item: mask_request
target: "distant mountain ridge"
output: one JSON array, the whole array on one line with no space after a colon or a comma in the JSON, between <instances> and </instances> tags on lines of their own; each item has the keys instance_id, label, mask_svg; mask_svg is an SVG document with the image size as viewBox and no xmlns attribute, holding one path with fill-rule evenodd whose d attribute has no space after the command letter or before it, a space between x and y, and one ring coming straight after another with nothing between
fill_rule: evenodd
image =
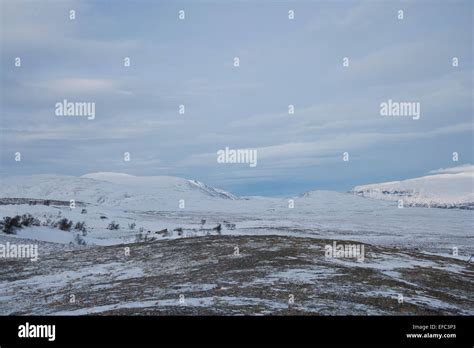
<instances>
[{"instance_id":1,"label":"distant mountain ridge","mask_svg":"<svg viewBox=\"0 0 474 348\"><path fill-rule=\"evenodd\" d=\"M402 200L404 205L409 206L414 206L446 208L474 209L474 172L471 166L463 166L456 170L452 168L444 170L433 171L433 173L441 173L405 180L365 185L355 186L350 192L356 195L368 198L392 201Z\"/></svg>"},{"instance_id":2,"label":"distant mountain ridge","mask_svg":"<svg viewBox=\"0 0 474 348\"><path fill-rule=\"evenodd\" d=\"M16 199L14 204L18 204L24 200L51 200L67 202L73 199L77 202L118 207L135 210L176 210L179 202L184 202L186 209L232 209L237 207L233 204L226 204L235 201L252 203L249 207L264 209L281 206L280 200L269 197L251 197L241 198L229 192L210 186L199 181L170 176L135 176L122 173L100 172L87 174L80 177L60 175L40 175L9 177L1 177L0 198L3 204L13 204L11 200ZM303 205L319 206L318 204L336 205L351 202L356 205L363 203L356 200L352 202L357 197L371 198L376 200L393 201L403 200L404 206L474 209L474 166L462 166L460 167L432 171L433 175L398 181L356 186L347 194L330 191L310 191L298 196L302 199Z\"/></svg>"},{"instance_id":3,"label":"distant mountain ridge","mask_svg":"<svg viewBox=\"0 0 474 348\"><path fill-rule=\"evenodd\" d=\"M136 176L119 173L102 172L87 174L80 177L57 175L38 175L1 178L0 198L36 198L68 201L72 199L92 204L101 204L134 208L151 207L176 207L179 200L198 202L221 200L236 200L240 198L227 192L202 183L198 181L169 176Z\"/></svg>"}]
</instances>

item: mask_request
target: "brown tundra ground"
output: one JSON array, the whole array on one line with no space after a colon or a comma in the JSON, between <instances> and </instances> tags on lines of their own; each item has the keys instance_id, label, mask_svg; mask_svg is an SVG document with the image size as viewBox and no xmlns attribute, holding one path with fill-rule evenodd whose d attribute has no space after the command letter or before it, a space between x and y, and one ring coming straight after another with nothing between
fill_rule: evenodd
<instances>
[{"instance_id":1,"label":"brown tundra ground","mask_svg":"<svg viewBox=\"0 0 474 348\"><path fill-rule=\"evenodd\" d=\"M337 259L325 257L324 246L335 240L268 235L262 236L224 236L214 235L108 246L92 246L67 250L51 243L41 243L42 250L49 250L37 262L10 259L0 261L0 314L7 315L85 315L89 314L104 315L370 315L474 315L474 299L472 295L474 272L473 264L455 258L436 256L415 251L364 244L365 258L363 262L352 259ZM341 244L360 243L347 241L336 241ZM9 238L1 236L3 244Z\"/></svg>"}]
</instances>

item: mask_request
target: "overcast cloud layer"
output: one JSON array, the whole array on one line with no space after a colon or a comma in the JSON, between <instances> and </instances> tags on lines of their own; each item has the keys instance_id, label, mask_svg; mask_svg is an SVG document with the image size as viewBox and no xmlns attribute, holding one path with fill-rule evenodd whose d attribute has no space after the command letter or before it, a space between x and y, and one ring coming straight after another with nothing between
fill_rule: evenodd
<instances>
[{"instance_id":1,"label":"overcast cloud layer","mask_svg":"<svg viewBox=\"0 0 474 348\"><path fill-rule=\"evenodd\" d=\"M432 170L473 163L473 75L472 56L473 6L471 1L402 1L333 2L317 1L276 2L262 1L190 1L186 2L118 1L8 1L1 1L1 175L56 174L80 175L100 171L113 171L139 175L174 175L202 181L238 194L282 195L317 189L347 190L354 185L403 179L425 175ZM403 117L381 117L379 104L389 99L421 102L420 120ZM246 164L217 164L216 151L226 147L258 149L258 164L254 169ZM63 100L96 102L96 119L55 116L55 103ZM22 57L22 68L14 68L15 57ZM123 57L131 57L131 67L123 67ZM342 57L350 57L350 67L342 67ZM131 162L123 162L123 152L131 152ZM186 10L186 20L178 20L179 9ZM288 20L288 9L295 9L295 20ZM184 116L177 113L180 103L187 107ZM288 115L288 104L295 104L295 115ZM233 67L233 57L240 57L240 68ZM397 20L398 9L404 9L404 20ZM22 162L13 161L17 150L22 154ZM452 67L452 57L459 57L459 67ZM452 152L459 152L459 162L452 162ZM76 10L76 20L69 20L70 9ZM350 161L342 161L343 152L349 152Z\"/></svg>"}]
</instances>

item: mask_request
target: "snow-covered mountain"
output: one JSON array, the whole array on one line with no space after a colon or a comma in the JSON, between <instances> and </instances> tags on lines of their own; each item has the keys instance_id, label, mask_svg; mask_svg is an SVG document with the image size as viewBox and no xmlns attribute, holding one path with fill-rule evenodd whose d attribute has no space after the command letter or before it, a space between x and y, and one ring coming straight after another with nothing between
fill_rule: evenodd
<instances>
[{"instance_id":1,"label":"snow-covered mountain","mask_svg":"<svg viewBox=\"0 0 474 348\"><path fill-rule=\"evenodd\" d=\"M197 181L168 176L147 176L142 177L119 173L102 172L89 174L80 177L57 175L39 175L1 178L0 198L35 198L70 201L72 199L82 202L94 204L101 204L134 209L174 209L180 200L196 202L202 202L220 200L235 200L239 198L230 193L212 187Z\"/></svg>"},{"instance_id":2,"label":"snow-covered mountain","mask_svg":"<svg viewBox=\"0 0 474 348\"><path fill-rule=\"evenodd\" d=\"M249 197L244 200L228 192L210 186L198 181L169 176L135 176L121 173L102 172L84 175L80 177L57 175L37 175L0 178L0 199L22 198L55 200L69 202L72 198L77 202L81 202L131 210L149 211L154 210L176 210L183 199L186 210L201 211L218 211L263 212L283 209L285 215L289 214L286 200L266 197ZM363 200L359 197L365 197L388 201L396 201L402 199L405 206L419 206L470 209L474 209L474 166L463 166L430 172L434 175L407 180L357 186L350 191L353 195L327 191L312 191L295 198L297 202L295 213L304 213L312 211L325 211L330 208L337 211L350 209L351 206L365 206L369 212L387 208L380 202Z\"/></svg>"},{"instance_id":3,"label":"snow-covered mountain","mask_svg":"<svg viewBox=\"0 0 474 348\"><path fill-rule=\"evenodd\" d=\"M411 206L416 206L448 208L474 209L474 173L473 166L468 166L470 165L438 170L430 172L435 174L412 179L374 184L357 186L351 190L352 193L360 196L377 199L393 201L403 200L404 205Z\"/></svg>"},{"instance_id":4,"label":"snow-covered mountain","mask_svg":"<svg viewBox=\"0 0 474 348\"><path fill-rule=\"evenodd\" d=\"M170 189L175 189L180 192L187 191L193 191L202 193L204 195L217 198L230 199L234 200L239 198L238 197L230 193L220 189L212 187L196 180L189 180L177 177L169 176L144 176L140 177L121 173L105 172L98 172L100 173L95 173L83 175L82 178L87 178L96 180L100 180L117 184L132 188L150 190L150 188L156 189L160 192L165 192Z\"/></svg>"}]
</instances>

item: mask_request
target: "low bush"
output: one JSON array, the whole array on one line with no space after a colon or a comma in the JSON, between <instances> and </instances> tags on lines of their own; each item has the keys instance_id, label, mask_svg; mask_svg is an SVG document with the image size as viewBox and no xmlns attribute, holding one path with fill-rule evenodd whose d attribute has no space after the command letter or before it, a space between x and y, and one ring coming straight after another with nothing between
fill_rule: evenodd
<instances>
[{"instance_id":1,"label":"low bush","mask_svg":"<svg viewBox=\"0 0 474 348\"><path fill-rule=\"evenodd\" d=\"M117 223L114 222L116 221L112 221L108 226L107 229L112 230L118 230L119 228L119 224Z\"/></svg>"},{"instance_id":2,"label":"low bush","mask_svg":"<svg viewBox=\"0 0 474 348\"><path fill-rule=\"evenodd\" d=\"M8 234L15 234L17 229L21 228L21 217L17 215L18 216L12 217L4 217L2 222L3 228L2 227L3 232L7 233Z\"/></svg>"},{"instance_id":3,"label":"low bush","mask_svg":"<svg viewBox=\"0 0 474 348\"><path fill-rule=\"evenodd\" d=\"M55 227L60 229L61 230L66 231L70 231L72 227L73 224L74 223L66 218L62 218L62 219L56 222L54 226Z\"/></svg>"}]
</instances>

